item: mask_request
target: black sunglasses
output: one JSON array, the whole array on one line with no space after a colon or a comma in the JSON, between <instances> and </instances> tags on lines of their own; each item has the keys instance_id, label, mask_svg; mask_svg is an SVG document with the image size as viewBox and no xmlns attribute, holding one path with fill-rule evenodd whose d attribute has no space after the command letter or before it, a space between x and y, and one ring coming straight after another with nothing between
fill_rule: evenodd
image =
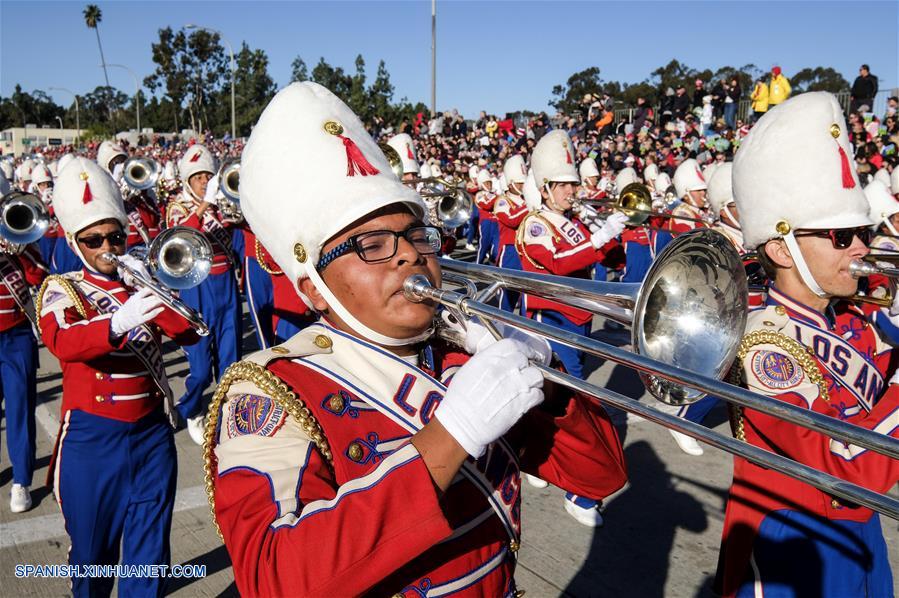
<instances>
[{"instance_id":1,"label":"black sunglasses","mask_svg":"<svg viewBox=\"0 0 899 598\"><path fill-rule=\"evenodd\" d=\"M437 253L442 247L442 235L438 228L430 226L414 226L402 231L380 230L367 232L354 235L322 256L317 265L316 270L321 271L335 259L353 251L364 261L368 263L382 262L393 258L397 251L399 238L403 237L422 255L429 255Z\"/></svg>"},{"instance_id":2,"label":"black sunglasses","mask_svg":"<svg viewBox=\"0 0 899 598\"><path fill-rule=\"evenodd\" d=\"M835 249L847 249L852 243L854 238L858 237L861 242L866 246L870 244L873 234L869 227L857 227L855 228L834 229L826 230L818 230L797 232L794 236L797 237L811 236L830 239Z\"/></svg>"},{"instance_id":3,"label":"black sunglasses","mask_svg":"<svg viewBox=\"0 0 899 598\"><path fill-rule=\"evenodd\" d=\"M127 239L127 234L122 231L116 231L105 235L101 234L93 234L83 237L77 239L78 242L90 249L98 249L103 245L104 241L108 241L110 246L121 246L125 244Z\"/></svg>"}]
</instances>

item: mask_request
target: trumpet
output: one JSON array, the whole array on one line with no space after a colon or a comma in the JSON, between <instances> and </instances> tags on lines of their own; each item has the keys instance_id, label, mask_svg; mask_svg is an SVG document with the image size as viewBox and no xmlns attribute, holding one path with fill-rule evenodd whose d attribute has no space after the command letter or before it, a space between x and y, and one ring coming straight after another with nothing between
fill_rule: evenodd
<instances>
[{"instance_id":1,"label":"trumpet","mask_svg":"<svg viewBox=\"0 0 899 598\"><path fill-rule=\"evenodd\" d=\"M143 157L131 157L124 163L123 170L123 184L134 194L147 190L155 188L160 175L160 171L158 163L151 159Z\"/></svg>"},{"instance_id":2,"label":"trumpet","mask_svg":"<svg viewBox=\"0 0 899 598\"><path fill-rule=\"evenodd\" d=\"M226 161L219 170L219 189L223 197L218 203L218 207L224 217L235 222L243 221L244 219L240 205L239 183L240 175L240 159L233 158Z\"/></svg>"},{"instance_id":3,"label":"trumpet","mask_svg":"<svg viewBox=\"0 0 899 598\"><path fill-rule=\"evenodd\" d=\"M627 226L640 226L652 215L657 215L652 209L652 197L648 188L640 183L631 183L623 188L612 200L572 200L572 206L577 212L581 212L588 221L601 224L602 216L591 204L603 206L608 211L617 210L628 216Z\"/></svg>"},{"instance_id":4,"label":"trumpet","mask_svg":"<svg viewBox=\"0 0 899 598\"><path fill-rule=\"evenodd\" d=\"M467 289L463 293L432 287L426 278L417 274L404 282L405 297L413 302L429 301L443 306L463 321L476 316L498 337L494 322L501 322L543 338L553 340L637 370L654 396L668 403L686 403L709 392L736 405L760 411L783 420L895 458L899 456L899 440L788 403L760 395L719 380L737 354L746 320L746 279L739 256L728 240L713 230L696 230L679 236L658 255L642 285L616 284L625 287L616 292L610 284L509 270L440 258L441 267ZM620 409L695 438L761 466L783 473L833 495L899 519L899 501L685 420L609 390L540 365L546 379ZM586 309L632 325L633 352L504 311L486 303L503 288L515 289ZM488 287L478 293L476 282L486 283Z\"/></svg>"},{"instance_id":5,"label":"trumpet","mask_svg":"<svg viewBox=\"0 0 899 598\"><path fill-rule=\"evenodd\" d=\"M0 236L9 243L15 245L26 245L37 241L45 235L51 223L49 212L41 199L32 194L15 191L4 196L0 202Z\"/></svg>"},{"instance_id":6,"label":"trumpet","mask_svg":"<svg viewBox=\"0 0 899 598\"><path fill-rule=\"evenodd\" d=\"M139 247L133 248L130 254L145 263L153 278L148 278L123 262L115 255L108 252L101 255L101 259L113 264L127 273L138 285L148 289L168 307L186 319L200 336L207 336L210 330L201 315L172 294L169 289L182 290L196 286L206 279L211 269L213 250L211 244L201 232L185 227L174 227L165 230L150 244L149 248Z\"/></svg>"}]
</instances>

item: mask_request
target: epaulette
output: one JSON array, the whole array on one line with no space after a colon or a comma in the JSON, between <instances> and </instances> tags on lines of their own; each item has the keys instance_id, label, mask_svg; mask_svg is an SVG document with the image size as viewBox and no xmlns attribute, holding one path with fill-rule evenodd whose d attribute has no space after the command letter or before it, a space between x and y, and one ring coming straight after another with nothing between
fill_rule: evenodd
<instances>
[{"instance_id":1,"label":"epaulette","mask_svg":"<svg viewBox=\"0 0 899 598\"><path fill-rule=\"evenodd\" d=\"M166 207L166 221L168 222L173 215L173 211L177 210L181 212L181 214L186 215L189 213L188 209L176 200L174 201L170 201Z\"/></svg>"},{"instance_id":2,"label":"epaulette","mask_svg":"<svg viewBox=\"0 0 899 598\"><path fill-rule=\"evenodd\" d=\"M785 328L790 320L786 308L780 305L770 305L763 308L750 311L747 318L746 333L748 333L759 330L764 330L774 332L779 332Z\"/></svg>"},{"instance_id":3,"label":"epaulette","mask_svg":"<svg viewBox=\"0 0 899 598\"><path fill-rule=\"evenodd\" d=\"M71 299L78 314L85 318L87 317L86 311L80 295L74 285L74 281L83 273L79 272L74 275L51 275L46 277L42 283L36 296L35 305L35 311L38 330L41 333L40 325L44 296L47 289L51 283L56 283L62 288L64 293Z\"/></svg>"}]
</instances>

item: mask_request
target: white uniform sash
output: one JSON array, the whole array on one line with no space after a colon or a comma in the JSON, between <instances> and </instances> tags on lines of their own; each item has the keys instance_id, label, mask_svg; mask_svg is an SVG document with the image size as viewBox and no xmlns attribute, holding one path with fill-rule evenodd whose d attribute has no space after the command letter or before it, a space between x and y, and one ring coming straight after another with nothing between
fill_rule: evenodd
<instances>
[{"instance_id":1,"label":"white uniform sash","mask_svg":"<svg viewBox=\"0 0 899 598\"><path fill-rule=\"evenodd\" d=\"M318 322L308 328L313 329L317 327L333 341L333 352L297 358L296 361L318 372L351 391L368 404L412 435L428 423L446 392L447 387L429 374L381 348L336 330ZM486 454L477 460L467 459L459 472L484 495L504 526L511 539L517 542L520 534L520 468L517 455L503 438L488 446Z\"/></svg>"},{"instance_id":2,"label":"white uniform sash","mask_svg":"<svg viewBox=\"0 0 899 598\"><path fill-rule=\"evenodd\" d=\"M884 377L872 361L873 356L868 357L835 333L797 319L790 318L790 324L794 325L793 336L804 346L811 347L818 360L840 385L851 392L866 411L870 411L884 389ZM850 331L846 334L854 335L860 334L863 329Z\"/></svg>"},{"instance_id":3,"label":"white uniform sash","mask_svg":"<svg viewBox=\"0 0 899 598\"><path fill-rule=\"evenodd\" d=\"M165 371L161 344L147 324L143 324L128 332L125 347L138 358L150 374L157 386L162 392L164 396L164 409L172 426L176 427L178 421L177 412L174 407L173 393L169 385ZM89 303L100 313L115 313L123 304L108 291L84 279L79 279L74 281Z\"/></svg>"},{"instance_id":4,"label":"white uniform sash","mask_svg":"<svg viewBox=\"0 0 899 598\"><path fill-rule=\"evenodd\" d=\"M23 312L31 323L35 324L35 309L26 279L24 273L20 264L8 254L0 253L0 280L7 287L18 306Z\"/></svg>"},{"instance_id":5,"label":"white uniform sash","mask_svg":"<svg viewBox=\"0 0 899 598\"><path fill-rule=\"evenodd\" d=\"M149 246L151 242L149 232L144 224L138 208L130 202L126 202L125 205L127 218L138 234L146 245Z\"/></svg>"}]
</instances>

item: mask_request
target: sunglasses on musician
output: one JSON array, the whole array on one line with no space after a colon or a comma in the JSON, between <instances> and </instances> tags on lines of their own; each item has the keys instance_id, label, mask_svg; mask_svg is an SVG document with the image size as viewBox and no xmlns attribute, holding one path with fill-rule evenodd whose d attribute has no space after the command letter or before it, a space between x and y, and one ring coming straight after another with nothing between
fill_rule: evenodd
<instances>
[{"instance_id":1,"label":"sunglasses on musician","mask_svg":"<svg viewBox=\"0 0 899 598\"><path fill-rule=\"evenodd\" d=\"M103 246L104 241L108 241L110 246L121 246L125 245L127 238L127 234L122 231L116 231L105 235L101 234L91 234L77 239L78 243L82 244L89 249L98 249Z\"/></svg>"},{"instance_id":2,"label":"sunglasses on musician","mask_svg":"<svg viewBox=\"0 0 899 598\"><path fill-rule=\"evenodd\" d=\"M798 231L793 235L796 237L809 237L830 238L834 249L845 249L850 247L855 237L858 237L861 242L866 246L870 244L873 234L870 228L866 226L862 227L820 230L810 230Z\"/></svg>"}]
</instances>

